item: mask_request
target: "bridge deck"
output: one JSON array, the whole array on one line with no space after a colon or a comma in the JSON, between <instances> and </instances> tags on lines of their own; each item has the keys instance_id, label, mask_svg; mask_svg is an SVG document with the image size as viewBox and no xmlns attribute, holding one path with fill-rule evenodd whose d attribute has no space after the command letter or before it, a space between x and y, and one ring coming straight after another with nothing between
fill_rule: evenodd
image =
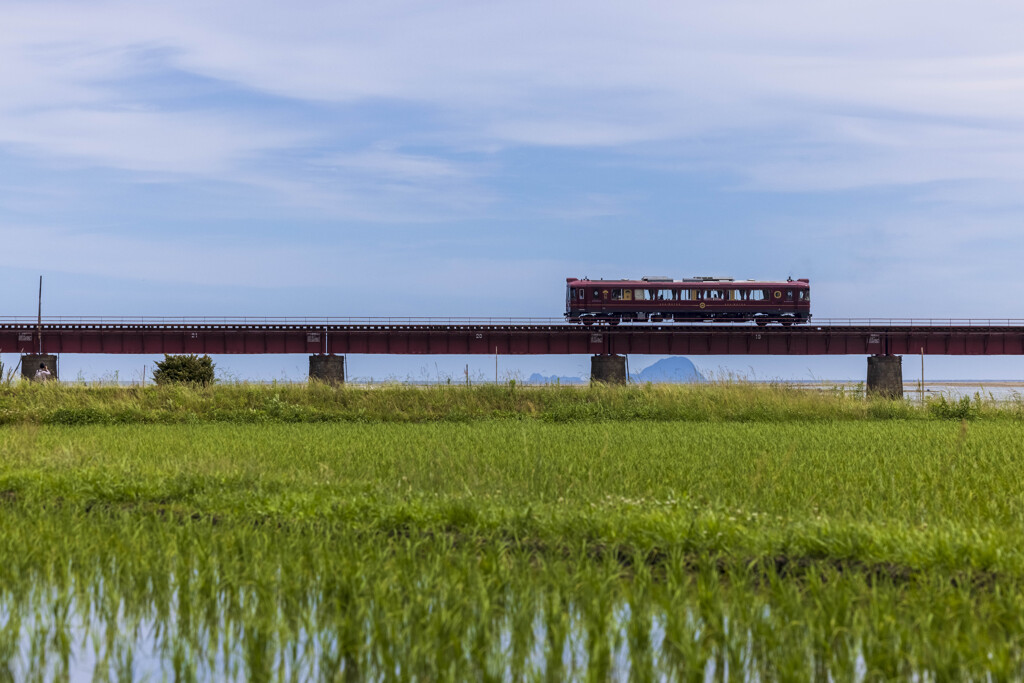
<instances>
[{"instance_id":1,"label":"bridge deck","mask_svg":"<svg viewBox=\"0 0 1024 683\"><path fill-rule=\"evenodd\" d=\"M515 355L538 354L773 355L913 354L946 355L1024 355L1024 320L849 319L817 320L810 325L757 327L751 324L679 324L596 326L567 325L559 318L498 319L494 318L163 318L43 318L41 325L29 318L0 319L0 352L40 353L161 354L165 353L230 354L294 353L299 354L490 354Z\"/></svg>"}]
</instances>

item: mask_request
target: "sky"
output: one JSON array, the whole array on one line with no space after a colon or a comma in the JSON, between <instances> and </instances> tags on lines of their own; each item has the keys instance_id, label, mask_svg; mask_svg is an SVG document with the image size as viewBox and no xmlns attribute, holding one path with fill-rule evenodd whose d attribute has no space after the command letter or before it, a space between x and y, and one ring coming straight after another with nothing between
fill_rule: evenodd
<instances>
[{"instance_id":1,"label":"sky","mask_svg":"<svg viewBox=\"0 0 1024 683\"><path fill-rule=\"evenodd\" d=\"M1024 3L999 1L717 2L430 2L116 1L68 2L0 0L0 317L35 315L38 276L44 276L44 316L304 316L557 317L564 311L564 278L718 275L740 278L810 278L815 318L1024 318L1024 32ZM763 378L864 378L863 357L738 357L692 358L701 370ZM401 378L493 373L492 357L350 357L350 375ZM928 372L950 378L1024 378L1024 358L931 358ZM302 379L306 357L219 357L218 368L237 379ZM68 356L61 376L140 376L148 357ZM506 373L587 374L589 357L500 358ZM657 357L630 360L639 369Z\"/></svg>"}]
</instances>

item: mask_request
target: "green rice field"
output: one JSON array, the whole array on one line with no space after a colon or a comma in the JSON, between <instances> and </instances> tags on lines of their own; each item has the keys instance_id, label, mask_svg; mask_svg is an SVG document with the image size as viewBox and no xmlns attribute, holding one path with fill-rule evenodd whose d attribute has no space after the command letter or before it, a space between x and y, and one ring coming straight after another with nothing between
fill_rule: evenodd
<instances>
[{"instance_id":1,"label":"green rice field","mask_svg":"<svg viewBox=\"0 0 1024 683\"><path fill-rule=\"evenodd\" d=\"M1017 680L1024 669L1024 404L975 398L928 402L870 401L841 389L814 391L736 383L689 387L329 387L325 386L79 387L16 385L0 390L0 680L700 680Z\"/></svg>"}]
</instances>

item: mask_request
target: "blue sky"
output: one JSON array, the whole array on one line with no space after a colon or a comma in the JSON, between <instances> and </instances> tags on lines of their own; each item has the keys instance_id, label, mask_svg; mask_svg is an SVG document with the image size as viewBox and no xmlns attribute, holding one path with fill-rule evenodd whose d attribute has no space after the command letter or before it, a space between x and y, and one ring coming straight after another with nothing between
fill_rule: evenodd
<instances>
[{"instance_id":1,"label":"blue sky","mask_svg":"<svg viewBox=\"0 0 1024 683\"><path fill-rule=\"evenodd\" d=\"M1024 317L1024 37L1024 4L1008 2L559 2L217 2L3 2L0 9L0 316L34 315L37 277L44 275L46 315L347 316L559 316L565 277L720 274L743 278L810 277L816 317ZM863 377L864 358L736 358L693 358L702 369L765 377ZM349 370L359 376L417 377L461 373L467 361L482 375L493 375L493 359L352 357ZM1023 378L1024 359L928 359L941 377ZM238 377L302 377L306 358L218 358L220 367ZM63 376L140 372L144 358L67 357ZM587 373L587 357L508 359L506 372Z\"/></svg>"}]
</instances>

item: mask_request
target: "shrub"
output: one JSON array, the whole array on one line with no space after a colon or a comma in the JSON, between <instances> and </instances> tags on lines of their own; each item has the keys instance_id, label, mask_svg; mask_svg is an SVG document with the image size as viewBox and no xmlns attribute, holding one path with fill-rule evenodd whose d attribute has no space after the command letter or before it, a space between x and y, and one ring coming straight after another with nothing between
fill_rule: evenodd
<instances>
[{"instance_id":1,"label":"shrub","mask_svg":"<svg viewBox=\"0 0 1024 683\"><path fill-rule=\"evenodd\" d=\"M186 355L171 355L165 354L164 360L156 362L156 369L153 373L153 380L158 384L172 384L179 383L196 384L205 386L214 383L214 364L208 354L201 357L194 354Z\"/></svg>"},{"instance_id":2,"label":"shrub","mask_svg":"<svg viewBox=\"0 0 1024 683\"><path fill-rule=\"evenodd\" d=\"M945 396L940 395L936 400L929 401L927 405L930 413L935 417L947 419L967 420L977 417L980 412L981 403L980 397L972 404L970 397L964 396L959 399L947 400Z\"/></svg>"}]
</instances>

